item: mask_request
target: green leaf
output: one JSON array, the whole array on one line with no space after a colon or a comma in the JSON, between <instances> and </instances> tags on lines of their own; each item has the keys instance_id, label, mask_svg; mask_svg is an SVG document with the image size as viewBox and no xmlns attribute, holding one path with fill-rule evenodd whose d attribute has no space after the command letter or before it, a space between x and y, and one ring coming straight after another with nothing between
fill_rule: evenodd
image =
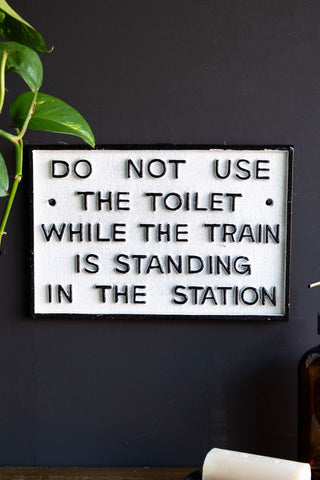
<instances>
[{"instance_id":1,"label":"green leaf","mask_svg":"<svg viewBox=\"0 0 320 480\"><path fill-rule=\"evenodd\" d=\"M9 180L6 165L3 158L2 154L0 152L0 197L8 196Z\"/></svg>"},{"instance_id":2,"label":"green leaf","mask_svg":"<svg viewBox=\"0 0 320 480\"><path fill-rule=\"evenodd\" d=\"M19 16L8 4L5 0L0 0L0 35L7 40L15 41L24 45L28 46L33 49L42 52L46 52L50 51L46 47L43 37L28 23Z\"/></svg>"},{"instance_id":3,"label":"green leaf","mask_svg":"<svg viewBox=\"0 0 320 480\"><path fill-rule=\"evenodd\" d=\"M37 95L36 107L29 123L29 129L69 134L77 136L81 138L93 148L95 144L95 140L90 127L84 118L73 108L61 100L46 94L40 93ZM26 92L19 95L13 102L10 107L10 114L14 128L21 128L26 118L34 95L30 92Z\"/></svg>"},{"instance_id":4,"label":"green leaf","mask_svg":"<svg viewBox=\"0 0 320 480\"><path fill-rule=\"evenodd\" d=\"M0 42L0 55L5 51L9 52L6 64L6 73L15 72L21 76L33 92L38 91L41 86L43 77L43 70L41 60L36 52L28 47L15 42Z\"/></svg>"}]
</instances>

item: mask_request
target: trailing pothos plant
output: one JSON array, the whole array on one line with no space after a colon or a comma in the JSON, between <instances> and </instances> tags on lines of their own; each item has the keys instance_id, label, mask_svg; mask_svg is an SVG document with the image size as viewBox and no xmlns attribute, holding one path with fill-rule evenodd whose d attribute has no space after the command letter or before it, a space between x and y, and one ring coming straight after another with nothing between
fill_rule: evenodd
<instances>
[{"instance_id":1,"label":"trailing pothos plant","mask_svg":"<svg viewBox=\"0 0 320 480\"><path fill-rule=\"evenodd\" d=\"M7 41L0 43L0 114L2 110L5 99L7 75L12 72L19 74L28 86L29 90L17 96L10 106L9 110L14 134L0 128L0 136L13 144L15 153L15 175L10 183L5 160L0 152L0 197L8 197L0 222L0 247L5 232L5 228L18 186L22 178L23 156L23 139L28 129L62 133L76 135L93 147L95 143L94 137L89 125L77 111L64 102L50 95L39 92L43 77L43 69L41 61L37 52L49 52L41 35L28 23L24 20L9 6L5 0L0 0L0 36Z\"/></svg>"}]
</instances>

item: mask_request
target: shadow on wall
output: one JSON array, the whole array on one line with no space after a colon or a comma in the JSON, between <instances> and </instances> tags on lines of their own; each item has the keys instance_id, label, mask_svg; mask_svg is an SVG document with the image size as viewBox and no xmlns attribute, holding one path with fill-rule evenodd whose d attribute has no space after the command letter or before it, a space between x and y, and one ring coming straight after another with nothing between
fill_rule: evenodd
<instances>
[{"instance_id":1,"label":"shadow on wall","mask_svg":"<svg viewBox=\"0 0 320 480\"><path fill-rule=\"evenodd\" d=\"M243 373L234 376L227 392L226 403L227 448L246 452L295 460L290 452L295 451L296 437L296 414L297 406L295 389L292 384L292 365L278 364L274 362L258 370L246 378Z\"/></svg>"}]
</instances>

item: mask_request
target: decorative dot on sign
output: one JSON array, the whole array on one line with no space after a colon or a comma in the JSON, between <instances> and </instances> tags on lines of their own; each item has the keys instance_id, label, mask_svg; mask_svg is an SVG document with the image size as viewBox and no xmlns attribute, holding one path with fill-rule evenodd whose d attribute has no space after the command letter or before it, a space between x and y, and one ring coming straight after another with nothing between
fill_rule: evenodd
<instances>
[{"instance_id":1,"label":"decorative dot on sign","mask_svg":"<svg viewBox=\"0 0 320 480\"><path fill-rule=\"evenodd\" d=\"M55 206L56 204L56 200L52 198L48 200L49 205L51 206Z\"/></svg>"},{"instance_id":2,"label":"decorative dot on sign","mask_svg":"<svg viewBox=\"0 0 320 480\"><path fill-rule=\"evenodd\" d=\"M265 203L267 204L265 205L272 206L274 202L273 201L270 197L269 199L267 199Z\"/></svg>"}]
</instances>

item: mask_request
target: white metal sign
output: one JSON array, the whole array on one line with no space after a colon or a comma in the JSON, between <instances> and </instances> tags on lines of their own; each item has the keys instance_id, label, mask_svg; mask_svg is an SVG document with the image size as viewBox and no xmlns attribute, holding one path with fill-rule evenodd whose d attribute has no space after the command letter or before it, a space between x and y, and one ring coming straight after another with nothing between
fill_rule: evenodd
<instances>
[{"instance_id":1,"label":"white metal sign","mask_svg":"<svg viewBox=\"0 0 320 480\"><path fill-rule=\"evenodd\" d=\"M33 302L35 315L155 315L286 319L288 312L289 213L292 149L288 147L264 148L164 147L117 147L90 149L59 148L31 148L33 179Z\"/></svg>"}]
</instances>

